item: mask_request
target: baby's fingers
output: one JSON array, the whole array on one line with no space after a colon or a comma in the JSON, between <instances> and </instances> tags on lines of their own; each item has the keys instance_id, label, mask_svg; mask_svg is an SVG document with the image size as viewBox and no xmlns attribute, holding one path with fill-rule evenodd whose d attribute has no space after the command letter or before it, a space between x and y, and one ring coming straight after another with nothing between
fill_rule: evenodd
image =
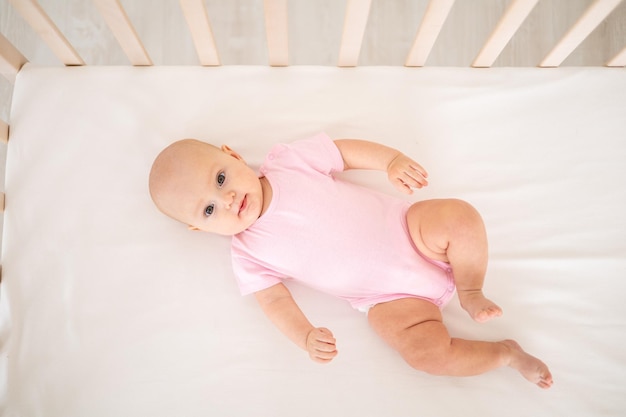
<instances>
[{"instance_id":1,"label":"baby's fingers","mask_svg":"<svg viewBox=\"0 0 626 417\"><path fill-rule=\"evenodd\" d=\"M307 342L307 349L312 360L321 363L326 363L333 359L337 354L336 341L329 329L319 328L313 330L309 335Z\"/></svg>"},{"instance_id":2,"label":"baby's fingers","mask_svg":"<svg viewBox=\"0 0 626 417\"><path fill-rule=\"evenodd\" d=\"M402 182L409 186L413 188L421 188L428 185L428 182L426 178L426 175L418 170L414 169L415 170L410 170L403 172L403 174L400 178Z\"/></svg>"},{"instance_id":3,"label":"baby's fingers","mask_svg":"<svg viewBox=\"0 0 626 417\"><path fill-rule=\"evenodd\" d=\"M339 353L333 345L332 351L330 347L323 347L309 352L311 359L319 363L326 363L331 361Z\"/></svg>"},{"instance_id":4,"label":"baby's fingers","mask_svg":"<svg viewBox=\"0 0 626 417\"><path fill-rule=\"evenodd\" d=\"M421 188L428 185L427 179L428 175L427 171L419 164L411 159L402 154L399 154L388 167L388 175L390 180L400 191L408 194L412 194L412 188Z\"/></svg>"},{"instance_id":5,"label":"baby's fingers","mask_svg":"<svg viewBox=\"0 0 626 417\"><path fill-rule=\"evenodd\" d=\"M404 193L408 194L412 194L414 188L420 189L423 187L428 185L428 181L423 177L414 176L404 172L404 175L398 177L392 180L392 182L397 189Z\"/></svg>"}]
</instances>

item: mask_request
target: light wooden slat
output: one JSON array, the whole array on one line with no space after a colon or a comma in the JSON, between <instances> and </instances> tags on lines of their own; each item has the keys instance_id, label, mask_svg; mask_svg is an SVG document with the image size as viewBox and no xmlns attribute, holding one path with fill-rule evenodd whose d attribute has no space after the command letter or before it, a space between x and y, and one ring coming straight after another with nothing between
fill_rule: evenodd
<instances>
[{"instance_id":1,"label":"light wooden slat","mask_svg":"<svg viewBox=\"0 0 626 417\"><path fill-rule=\"evenodd\" d=\"M610 67L622 67L626 66L626 46L625 48L621 50L618 54L609 61L606 65Z\"/></svg>"},{"instance_id":2,"label":"light wooden slat","mask_svg":"<svg viewBox=\"0 0 626 417\"><path fill-rule=\"evenodd\" d=\"M209 20L207 11L204 0L180 0L180 4L192 36L197 54L202 65L209 66L216 66L220 65L220 61Z\"/></svg>"},{"instance_id":3,"label":"light wooden slat","mask_svg":"<svg viewBox=\"0 0 626 417\"><path fill-rule=\"evenodd\" d=\"M362 44L364 34L368 19L371 4L371 0L348 0L347 3L341 43L339 55L338 66L343 67L350 67L357 66Z\"/></svg>"},{"instance_id":4,"label":"light wooden slat","mask_svg":"<svg viewBox=\"0 0 626 417\"><path fill-rule=\"evenodd\" d=\"M416 66L420 67L424 65L428 57L446 19L454 3L454 0L431 0L429 3L419 27L414 41L405 63L406 66Z\"/></svg>"},{"instance_id":5,"label":"light wooden slat","mask_svg":"<svg viewBox=\"0 0 626 417\"><path fill-rule=\"evenodd\" d=\"M10 82L14 84L17 73L28 60L20 53L18 49L14 47L12 43L1 34L0 35L0 73Z\"/></svg>"},{"instance_id":6,"label":"light wooden slat","mask_svg":"<svg viewBox=\"0 0 626 417\"><path fill-rule=\"evenodd\" d=\"M472 64L472 67L491 67L497 58L538 2L538 0L514 0L508 7L492 33Z\"/></svg>"},{"instance_id":7,"label":"light wooden slat","mask_svg":"<svg viewBox=\"0 0 626 417\"><path fill-rule=\"evenodd\" d=\"M0 141L5 142L3 143L8 143L8 141L9 125L2 120L0 118ZM0 212L3 212L5 208L5 193L1 192L0 193Z\"/></svg>"},{"instance_id":8,"label":"light wooden slat","mask_svg":"<svg viewBox=\"0 0 626 417\"><path fill-rule=\"evenodd\" d=\"M152 62L147 53L119 0L93 0L100 13L118 41L121 47L129 59L132 65L140 66L145 65L152 65Z\"/></svg>"},{"instance_id":9,"label":"light wooden slat","mask_svg":"<svg viewBox=\"0 0 626 417\"><path fill-rule=\"evenodd\" d=\"M264 0L264 4L266 31L269 59L270 66L288 66L288 23L287 0Z\"/></svg>"},{"instance_id":10,"label":"light wooden slat","mask_svg":"<svg viewBox=\"0 0 626 417\"><path fill-rule=\"evenodd\" d=\"M0 119L0 141L6 143L8 143L9 126L7 123Z\"/></svg>"},{"instance_id":11,"label":"light wooden slat","mask_svg":"<svg viewBox=\"0 0 626 417\"><path fill-rule=\"evenodd\" d=\"M558 67L570 54L623 0L596 0L583 14L560 41L544 59L539 65L541 67Z\"/></svg>"},{"instance_id":12,"label":"light wooden slat","mask_svg":"<svg viewBox=\"0 0 626 417\"><path fill-rule=\"evenodd\" d=\"M9 0L12 5L20 14L24 19L50 48L63 64L68 65L84 65L85 63L76 51L54 24L36 0Z\"/></svg>"}]
</instances>

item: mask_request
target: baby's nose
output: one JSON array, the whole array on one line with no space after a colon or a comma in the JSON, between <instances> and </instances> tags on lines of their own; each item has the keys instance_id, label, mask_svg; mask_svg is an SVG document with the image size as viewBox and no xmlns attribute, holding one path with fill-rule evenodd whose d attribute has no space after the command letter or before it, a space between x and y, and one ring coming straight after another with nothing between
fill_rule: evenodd
<instances>
[{"instance_id":1,"label":"baby's nose","mask_svg":"<svg viewBox=\"0 0 626 417\"><path fill-rule=\"evenodd\" d=\"M235 197L235 193L234 191L230 191L225 193L223 198L224 202L224 205L227 210L230 210L234 201Z\"/></svg>"}]
</instances>

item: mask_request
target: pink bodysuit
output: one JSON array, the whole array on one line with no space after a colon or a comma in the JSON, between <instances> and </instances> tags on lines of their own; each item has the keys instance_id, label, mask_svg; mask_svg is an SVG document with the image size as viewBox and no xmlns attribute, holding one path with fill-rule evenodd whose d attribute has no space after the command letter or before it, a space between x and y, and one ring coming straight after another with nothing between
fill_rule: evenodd
<instances>
[{"instance_id":1,"label":"pink bodysuit","mask_svg":"<svg viewBox=\"0 0 626 417\"><path fill-rule=\"evenodd\" d=\"M260 170L260 174L268 179L272 188L272 200L266 212L249 228L233 237L231 246L234 271L242 294L253 293L290 279L348 301L354 308L365 309L378 303L409 297L426 299L441 307L449 301L455 289L452 271L448 264L428 259L417 251L409 235L406 222L406 213L411 203L376 191L334 178L331 173L343 171L344 165L340 152L332 140L324 133L311 138L288 144L279 144L272 148Z\"/></svg>"}]
</instances>

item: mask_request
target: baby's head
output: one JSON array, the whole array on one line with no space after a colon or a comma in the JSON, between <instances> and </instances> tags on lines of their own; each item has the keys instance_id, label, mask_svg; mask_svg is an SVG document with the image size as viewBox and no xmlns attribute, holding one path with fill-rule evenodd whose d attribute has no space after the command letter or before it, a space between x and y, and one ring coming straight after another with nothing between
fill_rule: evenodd
<instances>
[{"instance_id":1,"label":"baby's head","mask_svg":"<svg viewBox=\"0 0 626 417\"><path fill-rule=\"evenodd\" d=\"M234 235L248 228L257 220L263 207L263 192L260 181L255 172L247 166L241 156L225 145L220 148L194 139L185 139L173 143L164 149L154 161L149 178L149 186L151 197L160 211L172 218L188 225L191 229L212 232L224 235Z\"/></svg>"}]
</instances>

